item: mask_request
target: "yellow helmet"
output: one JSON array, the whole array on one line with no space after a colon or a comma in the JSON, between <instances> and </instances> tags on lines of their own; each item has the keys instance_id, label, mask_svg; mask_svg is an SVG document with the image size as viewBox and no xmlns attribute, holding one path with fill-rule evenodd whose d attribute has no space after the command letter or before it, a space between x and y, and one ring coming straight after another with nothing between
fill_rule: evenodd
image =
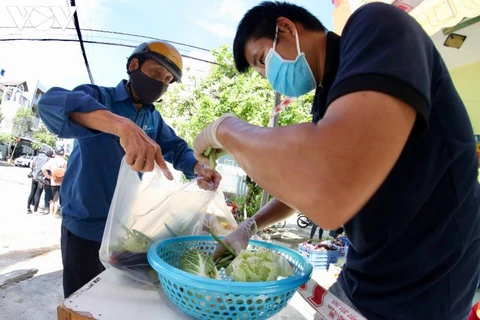
<instances>
[{"instance_id":1,"label":"yellow helmet","mask_svg":"<svg viewBox=\"0 0 480 320\"><path fill-rule=\"evenodd\" d=\"M169 43L161 40L155 40L140 44L132 53L128 59L127 66L127 70L132 59L137 57L140 61L140 64L147 58L155 61L167 69L174 76L174 80L171 82L180 82L182 75L183 64L181 55L175 47Z\"/></svg>"}]
</instances>

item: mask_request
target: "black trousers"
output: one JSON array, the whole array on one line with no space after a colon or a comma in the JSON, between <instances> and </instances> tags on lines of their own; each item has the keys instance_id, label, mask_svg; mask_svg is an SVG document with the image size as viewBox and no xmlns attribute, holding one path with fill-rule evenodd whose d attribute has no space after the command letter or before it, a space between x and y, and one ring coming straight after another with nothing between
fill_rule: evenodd
<instances>
[{"instance_id":1,"label":"black trousers","mask_svg":"<svg viewBox=\"0 0 480 320\"><path fill-rule=\"evenodd\" d=\"M310 239L314 239L313 238L318 227L317 225L313 224L312 225L310 236ZM323 233L324 230L321 228L319 228L319 238L321 241Z\"/></svg>"},{"instance_id":2,"label":"black trousers","mask_svg":"<svg viewBox=\"0 0 480 320\"><path fill-rule=\"evenodd\" d=\"M68 231L68 230L62 222L61 233L61 246L63 269L63 281L64 297L66 298L82 287L99 274L105 270L99 258L100 242L96 242L81 238Z\"/></svg>"},{"instance_id":3,"label":"black trousers","mask_svg":"<svg viewBox=\"0 0 480 320\"><path fill-rule=\"evenodd\" d=\"M36 212L38 209L39 204L41 195L43 191L43 184L33 179L32 180L31 187L31 191L29 196L28 199L27 209L30 209L30 205L34 205L34 211Z\"/></svg>"},{"instance_id":4,"label":"black trousers","mask_svg":"<svg viewBox=\"0 0 480 320\"><path fill-rule=\"evenodd\" d=\"M45 209L48 210L49 210L49 206L50 200L52 200L53 199L52 190L50 185L45 185L44 189L45 193L44 192Z\"/></svg>"}]
</instances>

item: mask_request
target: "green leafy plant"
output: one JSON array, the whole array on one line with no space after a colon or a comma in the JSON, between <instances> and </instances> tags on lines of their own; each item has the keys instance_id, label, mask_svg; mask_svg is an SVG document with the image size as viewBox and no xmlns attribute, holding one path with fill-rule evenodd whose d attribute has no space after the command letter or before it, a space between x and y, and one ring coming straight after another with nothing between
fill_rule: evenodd
<instances>
[{"instance_id":1,"label":"green leafy plant","mask_svg":"<svg viewBox=\"0 0 480 320\"><path fill-rule=\"evenodd\" d=\"M44 144L48 145L52 147L55 147L56 141L56 136L49 131L45 125L41 124L40 124L38 128L35 132L33 136L33 141L32 145L35 149L40 150Z\"/></svg>"},{"instance_id":2,"label":"green leafy plant","mask_svg":"<svg viewBox=\"0 0 480 320\"><path fill-rule=\"evenodd\" d=\"M8 133L0 133L0 143L2 144L15 143L16 139L15 138L12 134Z\"/></svg>"},{"instance_id":3,"label":"green leafy plant","mask_svg":"<svg viewBox=\"0 0 480 320\"><path fill-rule=\"evenodd\" d=\"M287 277L293 275L293 270L288 261L282 256L270 250L260 248L257 250L242 250L239 255L234 259L226 269L226 274L233 276L234 281L252 282L269 281L273 281L283 277Z\"/></svg>"},{"instance_id":4,"label":"green leafy plant","mask_svg":"<svg viewBox=\"0 0 480 320\"><path fill-rule=\"evenodd\" d=\"M197 250L192 249L183 254L180 260L180 269L186 272L197 275L203 277L220 280L221 278L219 273L211 256Z\"/></svg>"}]
</instances>

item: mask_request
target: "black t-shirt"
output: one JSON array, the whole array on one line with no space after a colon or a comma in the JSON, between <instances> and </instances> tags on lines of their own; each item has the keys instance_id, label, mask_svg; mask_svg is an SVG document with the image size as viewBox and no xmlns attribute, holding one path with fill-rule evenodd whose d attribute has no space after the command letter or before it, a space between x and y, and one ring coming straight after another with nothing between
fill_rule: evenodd
<instances>
[{"instance_id":1,"label":"black t-shirt","mask_svg":"<svg viewBox=\"0 0 480 320\"><path fill-rule=\"evenodd\" d=\"M392 6L380 3L364 5L351 16L345 27L341 38L331 32L327 36L326 68L322 86L317 89L312 110L314 123L322 118L331 102L345 94L366 90L385 93L405 102L417 111L417 118L411 134L396 164L380 188L362 209L343 227L351 243L346 264L338 280L348 297L368 319L466 319L480 274L480 187L477 180L478 164L472 127L465 108L454 86L444 63L431 40L418 23L406 13Z\"/></svg>"}]
</instances>

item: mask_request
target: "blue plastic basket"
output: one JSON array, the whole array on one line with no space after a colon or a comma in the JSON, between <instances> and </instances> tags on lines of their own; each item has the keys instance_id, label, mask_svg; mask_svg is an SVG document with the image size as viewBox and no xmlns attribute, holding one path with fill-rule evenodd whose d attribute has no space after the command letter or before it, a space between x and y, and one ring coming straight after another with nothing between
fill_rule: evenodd
<instances>
[{"instance_id":1,"label":"blue plastic basket","mask_svg":"<svg viewBox=\"0 0 480 320\"><path fill-rule=\"evenodd\" d=\"M299 253L307 259L312 265L314 269L324 269L328 270L331 263L337 263L339 255L339 250L330 250L326 251L322 250L315 250L304 246L300 244L298 248Z\"/></svg>"},{"instance_id":2,"label":"blue plastic basket","mask_svg":"<svg viewBox=\"0 0 480 320\"><path fill-rule=\"evenodd\" d=\"M335 246L338 248L339 252L339 256L346 256L348 252L349 246L350 245L344 245L343 247L341 246Z\"/></svg>"},{"instance_id":3,"label":"blue plastic basket","mask_svg":"<svg viewBox=\"0 0 480 320\"><path fill-rule=\"evenodd\" d=\"M161 283L164 290L172 302L186 313L198 319L222 319L226 320L245 319L266 319L277 313L285 307L297 289L309 280L312 272L312 267L304 257L294 251L274 244L261 241L250 240L249 249L264 248L280 254L290 262L294 270L294 275L282 280L262 282L234 282L221 272L223 280L217 280L200 277L177 269L180 258L185 252L191 249L196 249L210 254L215 250L217 243L211 236L186 236L168 239L154 243L148 251L148 261L157 272Z\"/></svg>"},{"instance_id":4,"label":"blue plastic basket","mask_svg":"<svg viewBox=\"0 0 480 320\"><path fill-rule=\"evenodd\" d=\"M338 240L342 241L345 245L345 246L349 246L350 244L350 243L347 237L343 236L339 236L338 239Z\"/></svg>"}]
</instances>

